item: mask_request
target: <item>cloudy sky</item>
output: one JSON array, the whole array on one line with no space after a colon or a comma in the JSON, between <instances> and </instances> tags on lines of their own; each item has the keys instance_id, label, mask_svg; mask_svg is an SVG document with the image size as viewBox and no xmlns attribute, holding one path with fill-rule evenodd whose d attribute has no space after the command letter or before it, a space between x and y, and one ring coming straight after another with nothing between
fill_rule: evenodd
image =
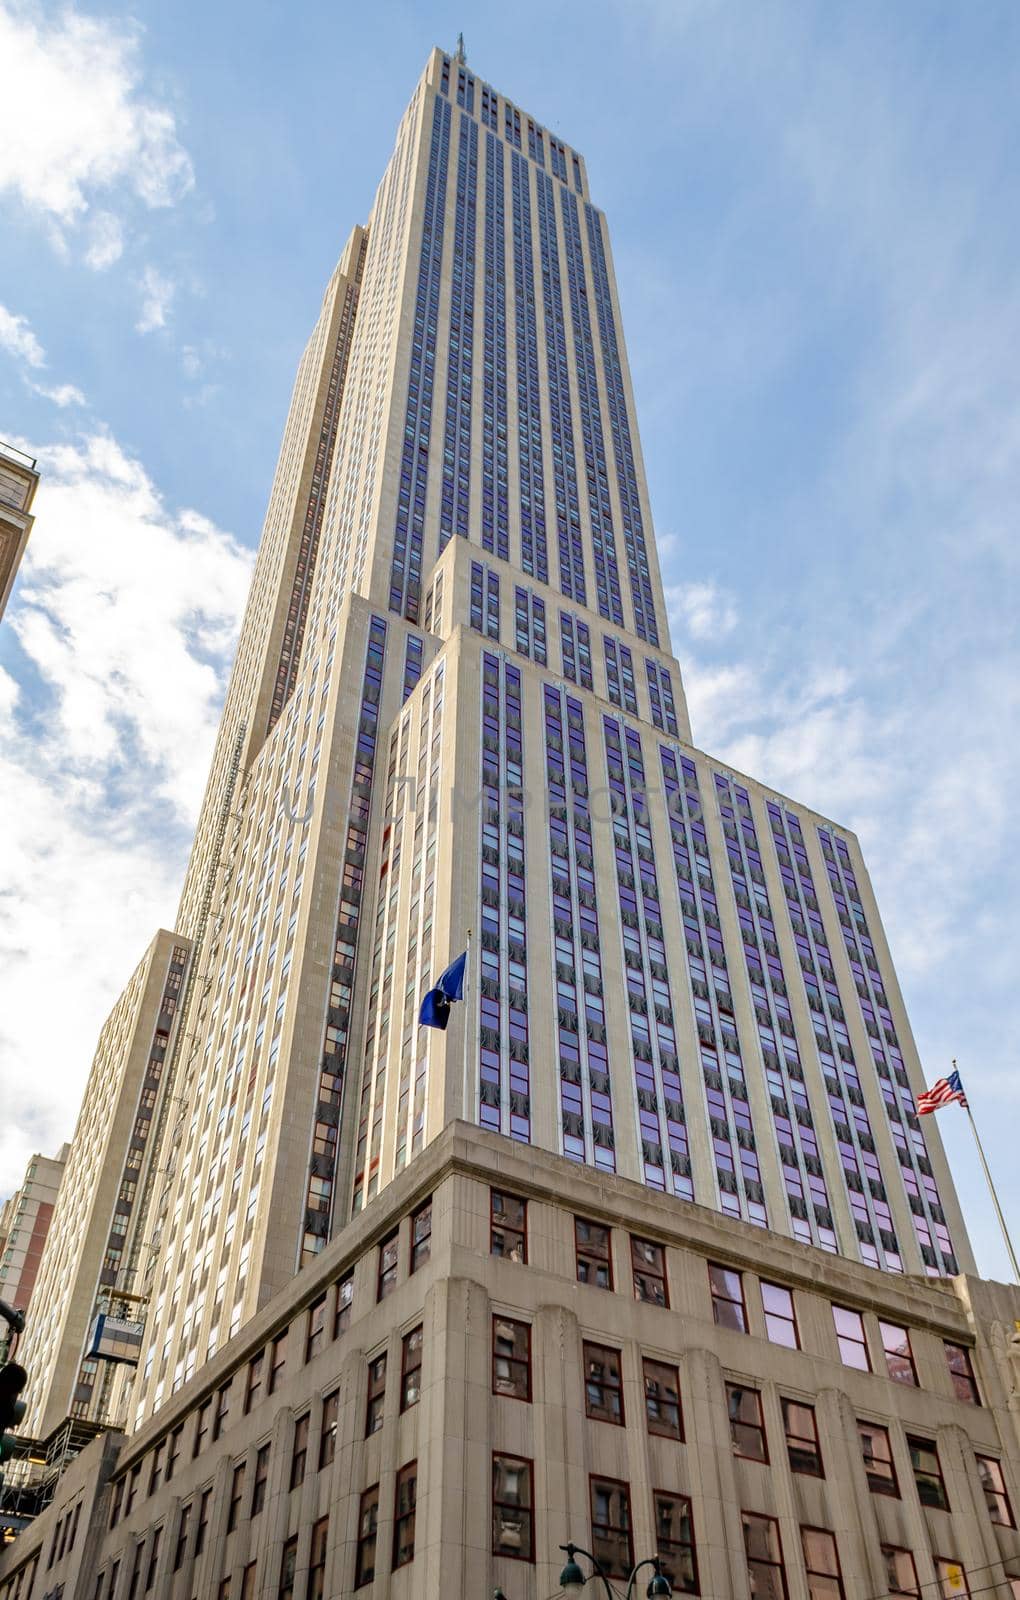
<instances>
[{"instance_id":1,"label":"cloudy sky","mask_svg":"<svg viewBox=\"0 0 1020 1600\"><path fill-rule=\"evenodd\" d=\"M697 742L854 828L864 843L930 1080L958 1056L1009 1209L1020 1216L1020 1184L1009 1129L1020 1108L1020 874L1011 822L1018 783L1017 515L1020 504L1020 168L1020 13L1012 0L835 6L828 0L518 0L516 5L242 0L65 8L30 0L0 0L0 436L38 453L44 477L30 552L0 636L0 824L5 869L0 880L0 1195L16 1184L33 1149L52 1151L70 1132L99 1026L156 926L172 916L297 357L348 228L366 215L402 109L433 41L451 46L463 26L473 67L587 154L594 193L610 219L677 650L686 668ZM1005 1259L960 1111L940 1116L983 1270L1004 1277Z\"/></svg>"}]
</instances>

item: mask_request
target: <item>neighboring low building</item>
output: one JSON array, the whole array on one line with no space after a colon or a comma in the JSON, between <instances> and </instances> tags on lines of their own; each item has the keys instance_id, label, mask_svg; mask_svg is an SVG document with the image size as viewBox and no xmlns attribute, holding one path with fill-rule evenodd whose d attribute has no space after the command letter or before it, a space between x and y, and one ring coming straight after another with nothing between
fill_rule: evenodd
<instances>
[{"instance_id":1,"label":"neighboring low building","mask_svg":"<svg viewBox=\"0 0 1020 1600\"><path fill-rule=\"evenodd\" d=\"M7 1200L0 1211L0 1299L21 1310L29 1310L70 1147L65 1142L53 1159L37 1153L30 1159L23 1184Z\"/></svg>"},{"instance_id":2,"label":"neighboring low building","mask_svg":"<svg viewBox=\"0 0 1020 1600\"><path fill-rule=\"evenodd\" d=\"M1012 1341L1020 1291L962 1275L950 1281L882 1272L458 1122L447 1129L133 1436L104 1435L79 1456L58 1484L57 1499L0 1558L0 1600L121 1600L138 1594L242 1600L363 1594L367 1600L482 1600L498 1585L510 1600L540 1600L557 1591L564 1541L596 1550L614 1573L657 1550L679 1594L807 1600L1020 1594L1019 1453L1015 1408L1020 1356Z\"/></svg>"},{"instance_id":3,"label":"neighboring low building","mask_svg":"<svg viewBox=\"0 0 1020 1600\"><path fill-rule=\"evenodd\" d=\"M30 512L39 478L35 459L0 440L0 619L4 614L34 521Z\"/></svg>"}]
</instances>

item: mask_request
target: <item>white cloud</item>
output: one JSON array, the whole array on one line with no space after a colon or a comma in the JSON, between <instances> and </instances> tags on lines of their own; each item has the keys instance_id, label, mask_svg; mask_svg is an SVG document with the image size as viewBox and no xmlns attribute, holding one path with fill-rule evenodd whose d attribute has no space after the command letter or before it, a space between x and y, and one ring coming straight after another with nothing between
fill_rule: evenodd
<instances>
[{"instance_id":1,"label":"white cloud","mask_svg":"<svg viewBox=\"0 0 1020 1600\"><path fill-rule=\"evenodd\" d=\"M722 637L732 632L737 620L737 610L733 598L712 582L693 582L673 585L666 588L665 595L670 620L695 639L702 640Z\"/></svg>"},{"instance_id":2,"label":"white cloud","mask_svg":"<svg viewBox=\"0 0 1020 1600\"><path fill-rule=\"evenodd\" d=\"M62 409L70 405L83 405L87 404L85 394L76 386L69 383L59 384L54 386L32 383L31 386L34 392L51 401Z\"/></svg>"},{"instance_id":3,"label":"white cloud","mask_svg":"<svg viewBox=\"0 0 1020 1600\"><path fill-rule=\"evenodd\" d=\"M80 221L96 197L122 187L148 207L170 206L194 184L192 164L179 140L173 112L144 96L137 30L110 20L85 16L68 8L50 20L34 5L12 7L0 0L0 59L3 63L3 93L0 97L0 194L7 191L62 230ZM102 256L112 250L112 232L107 233L106 247L92 243Z\"/></svg>"},{"instance_id":4,"label":"white cloud","mask_svg":"<svg viewBox=\"0 0 1020 1600\"><path fill-rule=\"evenodd\" d=\"M92 218L88 231L90 241L85 260L95 270L104 270L118 260L122 254L124 246L123 229L121 222L112 212L100 211Z\"/></svg>"},{"instance_id":5,"label":"white cloud","mask_svg":"<svg viewBox=\"0 0 1020 1600\"><path fill-rule=\"evenodd\" d=\"M143 468L106 435L96 434L73 446L38 447L42 479L36 502L37 523L7 617L25 657L20 696L11 678L0 672L0 700L8 729L0 755L0 824L5 842L5 894L0 903L0 1054L18 1067L5 1084L5 1116L0 1131L0 1194L16 1184L33 1149L52 1151L68 1133L102 1021L158 925L173 916L190 834L204 785L229 662L250 573L250 555L203 516L168 510ZM51 1014L58 989L62 1014L75 1020L57 1036L39 1023Z\"/></svg>"},{"instance_id":6,"label":"white cloud","mask_svg":"<svg viewBox=\"0 0 1020 1600\"><path fill-rule=\"evenodd\" d=\"M0 347L20 361L33 368L42 368L46 363L44 350L25 317L11 312L0 304Z\"/></svg>"},{"instance_id":7,"label":"white cloud","mask_svg":"<svg viewBox=\"0 0 1020 1600\"><path fill-rule=\"evenodd\" d=\"M142 292L142 308L135 328L141 333L150 332L165 326L176 291L174 282L150 265L144 271L140 285Z\"/></svg>"}]
</instances>

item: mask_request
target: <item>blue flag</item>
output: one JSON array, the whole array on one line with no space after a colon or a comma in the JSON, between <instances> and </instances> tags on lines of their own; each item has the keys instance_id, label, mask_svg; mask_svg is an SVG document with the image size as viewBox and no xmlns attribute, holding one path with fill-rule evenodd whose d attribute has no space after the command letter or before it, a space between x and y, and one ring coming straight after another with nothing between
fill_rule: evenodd
<instances>
[{"instance_id":1,"label":"blue flag","mask_svg":"<svg viewBox=\"0 0 1020 1600\"><path fill-rule=\"evenodd\" d=\"M441 974L434 987L427 992L422 1001L419 1016L419 1025L445 1030L449 1020L451 1002L463 1000L464 995L467 954L466 950Z\"/></svg>"}]
</instances>

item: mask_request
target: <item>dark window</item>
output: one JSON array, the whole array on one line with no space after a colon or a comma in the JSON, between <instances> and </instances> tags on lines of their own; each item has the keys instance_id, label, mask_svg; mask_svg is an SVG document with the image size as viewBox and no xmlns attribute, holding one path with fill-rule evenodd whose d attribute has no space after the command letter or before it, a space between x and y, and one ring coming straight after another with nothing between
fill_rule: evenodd
<instances>
[{"instance_id":1,"label":"dark window","mask_svg":"<svg viewBox=\"0 0 1020 1600\"><path fill-rule=\"evenodd\" d=\"M859 1312L833 1305L832 1312L840 1356L844 1365L861 1371L870 1372L871 1368L862 1316Z\"/></svg>"},{"instance_id":2,"label":"dark window","mask_svg":"<svg viewBox=\"0 0 1020 1600\"><path fill-rule=\"evenodd\" d=\"M887 1588L891 1600L920 1600L920 1592L913 1555L909 1550L884 1544L881 1548L885 1565Z\"/></svg>"},{"instance_id":3,"label":"dark window","mask_svg":"<svg viewBox=\"0 0 1020 1600\"><path fill-rule=\"evenodd\" d=\"M115 1482L113 1489L109 1525L111 1529L115 1526L119 1518L125 1485L125 1480L121 1478Z\"/></svg>"},{"instance_id":4,"label":"dark window","mask_svg":"<svg viewBox=\"0 0 1020 1600\"><path fill-rule=\"evenodd\" d=\"M134 1548L134 1558L132 1566L127 1594L127 1600L135 1600L138 1588L141 1572L144 1547L144 1543L140 1540Z\"/></svg>"},{"instance_id":5,"label":"dark window","mask_svg":"<svg viewBox=\"0 0 1020 1600\"><path fill-rule=\"evenodd\" d=\"M209 1512L212 1495L212 1489L208 1488L202 1491L199 1502L194 1554L196 1558L204 1550L209 1520Z\"/></svg>"},{"instance_id":6,"label":"dark window","mask_svg":"<svg viewBox=\"0 0 1020 1600\"><path fill-rule=\"evenodd\" d=\"M158 1564L162 1534L162 1527L157 1527L153 1533L149 1549L149 1555L144 1588L147 1593L153 1588Z\"/></svg>"},{"instance_id":7,"label":"dark window","mask_svg":"<svg viewBox=\"0 0 1020 1600\"><path fill-rule=\"evenodd\" d=\"M895 1497L899 1496L898 1484L892 1454L891 1440L887 1428L858 1419L858 1428L867 1480L871 1491Z\"/></svg>"},{"instance_id":8,"label":"dark window","mask_svg":"<svg viewBox=\"0 0 1020 1600\"><path fill-rule=\"evenodd\" d=\"M188 1538L191 1516L193 1507L190 1501L181 1507L177 1539L173 1561L173 1571L178 1571L182 1565L184 1560Z\"/></svg>"},{"instance_id":9,"label":"dark window","mask_svg":"<svg viewBox=\"0 0 1020 1600\"><path fill-rule=\"evenodd\" d=\"M210 1398L203 1402L198 1411L195 1439L193 1445L193 1459L197 1459L200 1454L206 1449L208 1443L212 1406L212 1399Z\"/></svg>"},{"instance_id":10,"label":"dark window","mask_svg":"<svg viewBox=\"0 0 1020 1600\"><path fill-rule=\"evenodd\" d=\"M590 1477L590 1493L592 1528L592 1551L597 1560L609 1576L627 1578L632 1570L633 1558L629 1487L626 1483L603 1478Z\"/></svg>"},{"instance_id":11,"label":"dark window","mask_svg":"<svg viewBox=\"0 0 1020 1600\"><path fill-rule=\"evenodd\" d=\"M419 1325L404 1336L402 1343L401 1395L400 1408L402 1412L417 1404L421 1394L421 1374L423 1351L423 1326Z\"/></svg>"},{"instance_id":12,"label":"dark window","mask_svg":"<svg viewBox=\"0 0 1020 1600\"><path fill-rule=\"evenodd\" d=\"M631 1236L631 1254L635 1299L668 1308L669 1303L665 1253L664 1247L656 1243Z\"/></svg>"},{"instance_id":13,"label":"dark window","mask_svg":"<svg viewBox=\"0 0 1020 1600\"><path fill-rule=\"evenodd\" d=\"M492 1388L494 1394L531 1401L531 1325L494 1314L492 1321Z\"/></svg>"},{"instance_id":14,"label":"dark window","mask_svg":"<svg viewBox=\"0 0 1020 1600\"><path fill-rule=\"evenodd\" d=\"M312 1304L308 1311L305 1348L305 1363L310 1362L324 1346L327 1308L326 1296L323 1295Z\"/></svg>"},{"instance_id":15,"label":"dark window","mask_svg":"<svg viewBox=\"0 0 1020 1600\"><path fill-rule=\"evenodd\" d=\"M387 1359L385 1351L369 1363L365 1434L367 1437L380 1430L383 1424Z\"/></svg>"},{"instance_id":16,"label":"dark window","mask_svg":"<svg viewBox=\"0 0 1020 1600\"><path fill-rule=\"evenodd\" d=\"M217 1390L215 1409L212 1428L212 1439L215 1441L219 1439L226 1424L229 1412L231 1383L226 1383Z\"/></svg>"},{"instance_id":17,"label":"dark window","mask_svg":"<svg viewBox=\"0 0 1020 1600\"><path fill-rule=\"evenodd\" d=\"M843 1600L843 1587L835 1537L830 1531L802 1526L800 1531L810 1600Z\"/></svg>"},{"instance_id":18,"label":"dark window","mask_svg":"<svg viewBox=\"0 0 1020 1600\"><path fill-rule=\"evenodd\" d=\"M760 1392L744 1385L728 1383L726 1389L731 1438L734 1454L749 1459L764 1462L768 1462L768 1454Z\"/></svg>"},{"instance_id":19,"label":"dark window","mask_svg":"<svg viewBox=\"0 0 1020 1600\"><path fill-rule=\"evenodd\" d=\"M309 1562L309 1571L306 1592L306 1600L322 1600L325 1592L325 1574L329 1521L328 1516L319 1519L313 1524Z\"/></svg>"},{"instance_id":20,"label":"dark window","mask_svg":"<svg viewBox=\"0 0 1020 1600\"><path fill-rule=\"evenodd\" d=\"M949 1509L936 1446L932 1441L908 1435L907 1442L919 1497L923 1505L944 1510Z\"/></svg>"},{"instance_id":21,"label":"dark window","mask_svg":"<svg viewBox=\"0 0 1020 1600\"><path fill-rule=\"evenodd\" d=\"M278 1600L293 1600L295 1585L298 1540L296 1535L287 1540L283 1547L281 1563L280 1579L278 1591Z\"/></svg>"},{"instance_id":22,"label":"dark window","mask_svg":"<svg viewBox=\"0 0 1020 1600\"><path fill-rule=\"evenodd\" d=\"M244 1406L244 1413L248 1414L261 1398L265 1357L265 1350L262 1350L249 1361Z\"/></svg>"},{"instance_id":23,"label":"dark window","mask_svg":"<svg viewBox=\"0 0 1020 1600\"><path fill-rule=\"evenodd\" d=\"M709 1262L708 1270L712 1301L714 1320L720 1326L744 1333L748 1331L747 1317L743 1291L742 1276L740 1272Z\"/></svg>"},{"instance_id":24,"label":"dark window","mask_svg":"<svg viewBox=\"0 0 1020 1600\"><path fill-rule=\"evenodd\" d=\"M785 1435L791 1471L822 1478L824 1476L814 1407L802 1402L783 1397L781 1401Z\"/></svg>"},{"instance_id":25,"label":"dark window","mask_svg":"<svg viewBox=\"0 0 1020 1600\"><path fill-rule=\"evenodd\" d=\"M396 1230L380 1243L379 1251L377 1287L377 1300L381 1301L393 1291L397 1282L399 1239Z\"/></svg>"},{"instance_id":26,"label":"dark window","mask_svg":"<svg viewBox=\"0 0 1020 1600\"><path fill-rule=\"evenodd\" d=\"M970 1352L964 1347L944 1341L944 1346L949 1370L956 1398L964 1403L980 1405L980 1398L973 1370Z\"/></svg>"},{"instance_id":27,"label":"dark window","mask_svg":"<svg viewBox=\"0 0 1020 1600\"><path fill-rule=\"evenodd\" d=\"M183 1423L171 1432L169 1437L165 1476L165 1482L169 1483L173 1478L180 1455L181 1443L183 1432Z\"/></svg>"},{"instance_id":28,"label":"dark window","mask_svg":"<svg viewBox=\"0 0 1020 1600\"><path fill-rule=\"evenodd\" d=\"M656 1549L662 1570L670 1582L674 1593L698 1594L698 1575L690 1500L684 1496L658 1491L654 1491L654 1504L656 1535Z\"/></svg>"},{"instance_id":29,"label":"dark window","mask_svg":"<svg viewBox=\"0 0 1020 1600\"><path fill-rule=\"evenodd\" d=\"M411 1221L411 1273L415 1272L429 1260L431 1255L432 1213L432 1202L431 1198L413 1213Z\"/></svg>"},{"instance_id":30,"label":"dark window","mask_svg":"<svg viewBox=\"0 0 1020 1600\"><path fill-rule=\"evenodd\" d=\"M530 1562L534 1561L533 1516L533 1468L529 1460L503 1455L493 1454L492 1517L492 1554Z\"/></svg>"},{"instance_id":31,"label":"dark window","mask_svg":"<svg viewBox=\"0 0 1020 1600\"><path fill-rule=\"evenodd\" d=\"M678 1370L675 1366L648 1358L643 1358L643 1375L647 1426L650 1433L683 1441L684 1436Z\"/></svg>"},{"instance_id":32,"label":"dark window","mask_svg":"<svg viewBox=\"0 0 1020 1600\"><path fill-rule=\"evenodd\" d=\"M610 1251L610 1228L580 1218L575 1218L576 1273L579 1282L610 1290L614 1287Z\"/></svg>"},{"instance_id":33,"label":"dark window","mask_svg":"<svg viewBox=\"0 0 1020 1600\"><path fill-rule=\"evenodd\" d=\"M742 1511L742 1520L745 1550L750 1581L751 1593L755 1600L786 1600L787 1588L777 1519L768 1516Z\"/></svg>"},{"instance_id":34,"label":"dark window","mask_svg":"<svg viewBox=\"0 0 1020 1600\"><path fill-rule=\"evenodd\" d=\"M243 1570L240 1600L255 1600L257 1569L257 1561L252 1561L245 1566Z\"/></svg>"},{"instance_id":35,"label":"dark window","mask_svg":"<svg viewBox=\"0 0 1020 1600\"><path fill-rule=\"evenodd\" d=\"M152 1453L148 1492L150 1496L155 1493L160 1484L162 1476L163 1460L167 1441L161 1440L155 1447Z\"/></svg>"},{"instance_id":36,"label":"dark window","mask_svg":"<svg viewBox=\"0 0 1020 1600\"><path fill-rule=\"evenodd\" d=\"M353 1272L349 1272L336 1283L333 1337L338 1338L351 1324L354 1281Z\"/></svg>"},{"instance_id":37,"label":"dark window","mask_svg":"<svg viewBox=\"0 0 1020 1600\"><path fill-rule=\"evenodd\" d=\"M966 1600L969 1590L965 1571L961 1564L954 1558L934 1556L935 1568L943 1600Z\"/></svg>"},{"instance_id":38,"label":"dark window","mask_svg":"<svg viewBox=\"0 0 1020 1600\"><path fill-rule=\"evenodd\" d=\"M231 1579L229 1575L220 1581L217 1590L217 1600L230 1600L231 1586Z\"/></svg>"},{"instance_id":39,"label":"dark window","mask_svg":"<svg viewBox=\"0 0 1020 1600\"><path fill-rule=\"evenodd\" d=\"M245 1462L240 1462L234 1466L231 1481L230 1497L228 1506L227 1533L232 1532L238 1525L243 1494L245 1475Z\"/></svg>"},{"instance_id":40,"label":"dark window","mask_svg":"<svg viewBox=\"0 0 1020 1600\"><path fill-rule=\"evenodd\" d=\"M355 1587L360 1587L374 1580L376 1559L376 1541L379 1499L379 1488L378 1484L366 1490L361 1497L359 1514L355 1577Z\"/></svg>"},{"instance_id":41,"label":"dark window","mask_svg":"<svg viewBox=\"0 0 1020 1600\"><path fill-rule=\"evenodd\" d=\"M321 1425L318 1466L320 1470L332 1463L335 1457L339 1404L339 1390L335 1390L324 1396Z\"/></svg>"},{"instance_id":42,"label":"dark window","mask_svg":"<svg viewBox=\"0 0 1020 1600\"><path fill-rule=\"evenodd\" d=\"M986 1504L991 1520L995 1523L1012 1528L1016 1526L1007 1492L1001 1464L997 1459L977 1454L976 1461Z\"/></svg>"},{"instance_id":43,"label":"dark window","mask_svg":"<svg viewBox=\"0 0 1020 1600\"><path fill-rule=\"evenodd\" d=\"M267 1443L259 1448L256 1454L251 1514L252 1518L260 1513L265 1503L267 1488L270 1453L271 1446Z\"/></svg>"},{"instance_id":44,"label":"dark window","mask_svg":"<svg viewBox=\"0 0 1020 1600\"><path fill-rule=\"evenodd\" d=\"M621 1357L619 1350L584 1341L583 1346L583 1360L585 1383L586 1414L590 1419L601 1420L623 1426L624 1420Z\"/></svg>"},{"instance_id":45,"label":"dark window","mask_svg":"<svg viewBox=\"0 0 1020 1600\"><path fill-rule=\"evenodd\" d=\"M286 1365L286 1349L287 1333L285 1332L272 1340L270 1347L270 1362L267 1389L268 1394L274 1394L282 1380Z\"/></svg>"},{"instance_id":46,"label":"dark window","mask_svg":"<svg viewBox=\"0 0 1020 1600\"><path fill-rule=\"evenodd\" d=\"M879 1320L879 1330L885 1356L888 1374L893 1381L916 1386L917 1379L908 1330L893 1324Z\"/></svg>"},{"instance_id":47,"label":"dark window","mask_svg":"<svg viewBox=\"0 0 1020 1600\"><path fill-rule=\"evenodd\" d=\"M490 1253L521 1264L527 1262L527 1206L524 1200L500 1191L490 1190Z\"/></svg>"},{"instance_id":48,"label":"dark window","mask_svg":"<svg viewBox=\"0 0 1020 1600\"><path fill-rule=\"evenodd\" d=\"M412 1461L398 1471L396 1479L394 1509L393 1570L409 1563L414 1559L417 1463Z\"/></svg>"},{"instance_id":49,"label":"dark window","mask_svg":"<svg viewBox=\"0 0 1020 1600\"><path fill-rule=\"evenodd\" d=\"M790 1289L761 1280L760 1286L767 1336L770 1341L793 1349L800 1348L793 1296Z\"/></svg>"},{"instance_id":50,"label":"dark window","mask_svg":"<svg viewBox=\"0 0 1020 1600\"><path fill-rule=\"evenodd\" d=\"M306 1469L310 1422L310 1414L306 1412L296 1420L293 1441L289 1487L292 1491L303 1483Z\"/></svg>"}]
</instances>

